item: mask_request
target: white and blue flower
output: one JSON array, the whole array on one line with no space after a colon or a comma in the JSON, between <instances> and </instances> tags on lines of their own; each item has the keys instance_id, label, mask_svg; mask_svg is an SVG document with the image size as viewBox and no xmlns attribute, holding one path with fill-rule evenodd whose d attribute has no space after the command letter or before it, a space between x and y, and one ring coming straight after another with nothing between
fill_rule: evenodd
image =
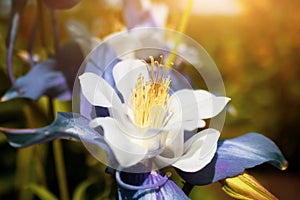
<instances>
[{"instance_id":1,"label":"white and blue flower","mask_svg":"<svg viewBox=\"0 0 300 200\"><path fill-rule=\"evenodd\" d=\"M155 61L151 56L151 62L149 65L141 60L130 59L119 62L113 69L113 75L116 86L118 90L122 95L123 102L114 90L104 79L97 75L92 73L84 73L79 77L82 91L87 100L93 105L109 108L110 116L106 117L97 117L90 122L90 126L94 128L101 126L104 131L104 139L108 143L121 167L124 168L132 166L145 159L154 157L155 164L157 168L164 167L170 164L186 172L194 172L199 170L209 163L215 154L219 133L216 129L207 129L196 134L186 141L184 141L184 130L191 131L205 126L205 119L213 117L221 112L230 99L226 97L218 97L204 90L199 90L183 89L170 94L170 87L171 77L164 77L165 66L160 62Z\"/></svg>"}]
</instances>

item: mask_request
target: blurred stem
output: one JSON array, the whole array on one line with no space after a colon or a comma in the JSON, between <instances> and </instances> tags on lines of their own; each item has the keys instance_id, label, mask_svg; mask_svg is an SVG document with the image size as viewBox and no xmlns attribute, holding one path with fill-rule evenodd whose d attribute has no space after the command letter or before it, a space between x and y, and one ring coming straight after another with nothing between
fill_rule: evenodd
<instances>
[{"instance_id":1,"label":"blurred stem","mask_svg":"<svg viewBox=\"0 0 300 200\"><path fill-rule=\"evenodd\" d=\"M14 88L18 90L20 92L17 88L15 81L15 78L13 72L13 54L14 46L18 29L19 22L20 18L19 13L14 13L12 17L10 30L9 35L7 51L6 56L6 61L9 77L12 84Z\"/></svg>"},{"instance_id":2,"label":"blurred stem","mask_svg":"<svg viewBox=\"0 0 300 200\"><path fill-rule=\"evenodd\" d=\"M52 8L50 12L51 14L51 19L53 30L54 42L54 46L55 52L57 52L59 48L59 30L58 26L57 15L56 10L52 10Z\"/></svg>"},{"instance_id":3,"label":"blurred stem","mask_svg":"<svg viewBox=\"0 0 300 200\"><path fill-rule=\"evenodd\" d=\"M60 140L54 140L53 143L53 149L55 165L56 169L56 173L58 181L58 185L60 194L60 199L63 200L69 200L69 196L65 169L63 154L63 150L62 145ZM45 49L47 48L46 43L45 26L44 22L44 18L45 8L43 2L40 0L38 2L39 17L40 23L39 22L40 33L42 44L42 45ZM55 53L58 49L59 40L58 33L58 28L56 15L55 11L51 10L51 21L53 26L54 34L54 45ZM49 97L48 100L48 107L50 122L54 121L55 115L55 110L54 106L53 99ZM47 55L50 55L49 51Z\"/></svg>"},{"instance_id":4,"label":"blurred stem","mask_svg":"<svg viewBox=\"0 0 300 200\"><path fill-rule=\"evenodd\" d=\"M67 182L66 176L65 169L63 154L63 150L61 142L59 139L53 141L53 149L55 165L56 169L56 173L58 181L58 185L60 194L60 199L63 200L69 200L69 196ZM48 100L49 111L49 115L52 121L54 120L55 112L54 114L55 107L54 109L53 99L49 97Z\"/></svg>"},{"instance_id":5,"label":"blurred stem","mask_svg":"<svg viewBox=\"0 0 300 200\"><path fill-rule=\"evenodd\" d=\"M194 185L191 184L187 182L185 182L182 189L184 193L185 193L188 197L191 192L194 186Z\"/></svg>"},{"instance_id":6,"label":"blurred stem","mask_svg":"<svg viewBox=\"0 0 300 200\"><path fill-rule=\"evenodd\" d=\"M36 36L38 25L38 13L36 13L40 11L36 11L34 20L31 32L29 38L28 50L29 54L29 62L31 67L33 67L34 63L33 54L33 46Z\"/></svg>"},{"instance_id":7,"label":"blurred stem","mask_svg":"<svg viewBox=\"0 0 300 200\"><path fill-rule=\"evenodd\" d=\"M46 178L45 173L43 161L44 160L44 156L41 152L44 146L40 145L36 145L34 149L34 153L35 159L37 162L36 168L37 172L38 179L42 186L45 186L43 187L47 188Z\"/></svg>"},{"instance_id":8,"label":"blurred stem","mask_svg":"<svg viewBox=\"0 0 300 200\"><path fill-rule=\"evenodd\" d=\"M62 145L60 140L54 140L53 143L54 158L55 160L56 172L58 180L59 189L60 193L60 199L65 200L69 200L69 197L67 183L65 169L64 162Z\"/></svg>"},{"instance_id":9,"label":"blurred stem","mask_svg":"<svg viewBox=\"0 0 300 200\"><path fill-rule=\"evenodd\" d=\"M53 99L50 97L48 97L48 113L49 119L48 119L50 123L55 119L55 113L54 109L55 111Z\"/></svg>"},{"instance_id":10,"label":"blurred stem","mask_svg":"<svg viewBox=\"0 0 300 200\"><path fill-rule=\"evenodd\" d=\"M39 146L31 146L33 147L28 147L21 149L19 149L17 154L16 161L16 178L17 182L16 183L17 187L19 190L18 198L21 200L26 199L32 199L32 192L28 189L28 185L33 182L36 182L36 179L39 178L39 174L34 172L39 171L38 166L33 158L35 151ZM22 107L22 110L25 115L26 121L28 128L32 128L36 127L40 125L38 121L33 113L35 103L29 103L32 101L27 101L25 106ZM36 110L35 113L37 113Z\"/></svg>"},{"instance_id":11,"label":"blurred stem","mask_svg":"<svg viewBox=\"0 0 300 200\"><path fill-rule=\"evenodd\" d=\"M44 7L43 2L42 0L38 0L37 2L38 8L38 12L39 24L39 28L41 40L41 45L42 43L43 48L47 49L46 40L45 30L44 19L44 15L45 11Z\"/></svg>"},{"instance_id":12,"label":"blurred stem","mask_svg":"<svg viewBox=\"0 0 300 200\"><path fill-rule=\"evenodd\" d=\"M33 148L35 147L26 147L28 148L18 149L17 154L17 156L16 161L17 159L16 167L17 165L16 172L16 179L17 181L16 183L18 190L19 188L18 199L22 200L25 199L32 199L32 195L31 191L27 190L26 187L30 183L31 173L31 164L33 152Z\"/></svg>"},{"instance_id":13,"label":"blurred stem","mask_svg":"<svg viewBox=\"0 0 300 200\"><path fill-rule=\"evenodd\" d=\"M21 16L27 2L27 0L15 0L13 1L12 2L12 8L10 21L8 35L7 33L6 44L7 49L6 56L6 63L9 76L11 82L14 88L20 93L24 92L16 86L15 78L13 72L13 56L14 46L16 41L16 37L18 32L19 24Z\"/></svg>"},{"instance_id":14,"label":"blurred stem","mask_svg":"<svg viewBox=\"0 0 300 200\"><path fill-rule=\"evenodd\" d=\"M184 33L187 25L188 24L188 20L192 9L193 4L193 0L188 0L186 7L184 11L183 16L180 22L178 30L179 33ZM174 60L175 60L176 54L177 51L181 40L181 35L179 35L179 36L175 38L175 44L173 48L167 61L167 67L171 67Z\"/></svg>"}]
</instances>

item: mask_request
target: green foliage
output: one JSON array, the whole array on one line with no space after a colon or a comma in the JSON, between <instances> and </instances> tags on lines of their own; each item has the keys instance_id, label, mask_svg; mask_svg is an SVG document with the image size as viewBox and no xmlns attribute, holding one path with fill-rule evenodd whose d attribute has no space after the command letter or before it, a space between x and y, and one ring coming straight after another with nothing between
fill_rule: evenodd
<instances>
[{"instance_id":1,"label":"green foliage","mask_svg":"<svg viewBox=\"0 0 300 200\"><path fill-rule=\"evenodd\" d=\"M28 189L32 191L32 193L38 196L40 198L38 199L45 200L58 200L58 198L48 190L42 186L35 184L34 185L33 183L28 185Z\"/></svg>"},{"instance_id":2,"label":"green foliage","mask_svg":"<svg viewBox=\"0 0 300 200\"><path fill-rule=\"evenodd\" d=\"M73 200L79 200L86 199L86 191L88 187L92 184L93 184L93 182L89 180L87 180L83 182L78 185L74 192Z\"/></svg>"}]
</instances>

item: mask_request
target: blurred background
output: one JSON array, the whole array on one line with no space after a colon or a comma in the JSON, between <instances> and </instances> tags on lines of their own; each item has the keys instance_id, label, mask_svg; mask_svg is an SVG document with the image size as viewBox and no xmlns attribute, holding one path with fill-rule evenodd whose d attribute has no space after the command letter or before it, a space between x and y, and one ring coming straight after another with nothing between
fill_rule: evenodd
<instances>
[{"instance_id":1,"label":"blurred background","mask_svg":"<svg viewBox=\"0 0 300 200\"><path fill-rule=\"evenodd\" d=\"M298 148L300 144L300 77L300 1L292 0L285 1L273 0L262 0L258 1L244 0L194 0L192 12L186 27L185 34L191 37L204 47L218 66L224 80L227 96L231 97L232 110L227 114L225 125L221 137L225 139L235 137L250 132L259 132L270 138L279 146L289 163L289 168L282 172L268 165L259 166L254 169L249 170L264 186L280 199L299 199L300 181L300 156ZM65 9L51 10L51 1L29 0L21 16L14 49L13 64L13 73L17 78L25 74L31 69L27 57L29 48L41 60L45 60L56 52L53 24L53 19L57 22L60 47L64 46L68 51L72 49L72 36L65 28L70 19L80 23L88 30L86 34L101 40L110 34L126 29L126 23L121 0L92 0L70 1L75 3ZM53 147L51 142L23 149L15 149L8 144L4 135L0 132L0 199L38 199L27 186L34 181L46 186L50 191L59 196L55 171L55 164L53 158ZM79 142L63 141L63 152L70 196L84 183L87 183L87 199L109 199L115 192L110 190L115 183L104 171L105 167L91 156ZM43 97L37 101L23 98L0 102L0 126L14 128L32 128L45 126L52 121L47 98ZM6 48L11 12L12 2L8 0L0 0L0 97L12 86L9 79L6 61ZM177 30L187 1L153 0L152 3L162 3L166 6L168 11L166 27ZM191 195L191 199L231 199L221 191L219 182L208 186L195 187ZM71 111L71 105L70 101L53 100L54 111ZM29 42L35 26L39 27L40 32L36 33L34 42ZM35 17L39 15L39 23L35 22ZM180 183L174 172L174 177ZM62 57L67 56L65 52Z\"/></svg>"}]
</instances>

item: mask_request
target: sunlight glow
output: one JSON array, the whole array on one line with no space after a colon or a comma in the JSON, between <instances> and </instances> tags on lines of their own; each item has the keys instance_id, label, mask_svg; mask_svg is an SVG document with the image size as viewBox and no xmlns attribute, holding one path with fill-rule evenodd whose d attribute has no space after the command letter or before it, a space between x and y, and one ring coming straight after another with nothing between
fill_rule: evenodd
<instances>
[{"instance_id":1,"label":"sunlight glow","mask_svg":"<svg viewBox=\"0 0 300 200\"><path fill-rule=\"evenodd\" d=\"M198 15L237 15L241 13L242 9L241 5L240 4L237 0L194 0L194 3L192 13Z\"/></svg>"}]
</instances>

